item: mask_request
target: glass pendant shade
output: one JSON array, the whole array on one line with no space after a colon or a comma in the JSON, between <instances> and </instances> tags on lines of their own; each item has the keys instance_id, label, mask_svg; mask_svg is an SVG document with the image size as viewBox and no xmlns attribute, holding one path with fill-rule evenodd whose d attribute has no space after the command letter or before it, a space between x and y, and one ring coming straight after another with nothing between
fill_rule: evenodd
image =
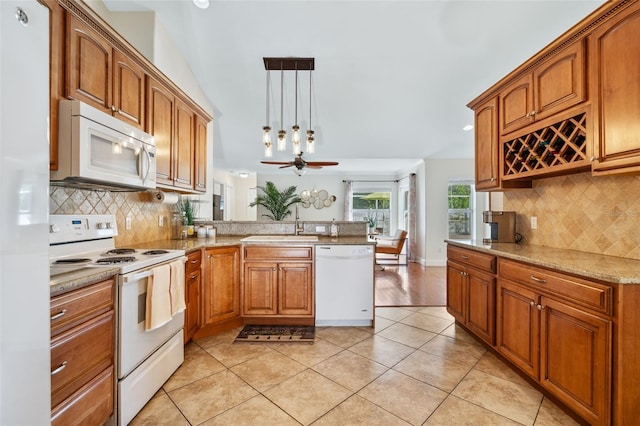
<instances>
[{"instance_id":1,"label":"glass pendant shade","mask_svg":"<svg viewBox=\"0 0 640 426\"><path fill-rule=\"evenodd\" d=\"M308 153L315 153L314 132L313 130L307 130L306 151Z\"/></svg>"},{"instance_id":2,"label":"glass pendant shade","mask_svg":"<svg viewBox=\"0 0 640 426\"><path fill-rule=\"evenodd\" d=\"M278 151L284 151L286 148L286 131L281 129L278 133L277 148Z\"/></svg>"},{"instance_id":3,"label":"glass pendant shade","mask_svg":"<svg viewBox=\"0 0 640 426\"><path fill-rule=\"evenodd\" d=\"M268 158L271 158L273 155L272 145L271 142L267 142L269 143L265 143L265 147L264 156Z\"/></svg>"}]
</instances>

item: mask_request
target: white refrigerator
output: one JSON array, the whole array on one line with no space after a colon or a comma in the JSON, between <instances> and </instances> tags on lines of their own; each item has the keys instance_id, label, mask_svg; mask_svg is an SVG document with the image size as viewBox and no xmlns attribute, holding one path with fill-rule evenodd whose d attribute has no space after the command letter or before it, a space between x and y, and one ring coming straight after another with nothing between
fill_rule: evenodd
<instances>
[{"instance_id":1,"label":"white refrigerator","mask_svg":"<svg viewBox=\"0 0 640 426\"><path fill-rule=\"evenodd\" d=\"M49 10L34 0L0 0L0 425L44 425L50 422L50 392L48 218L48 170L49 156L48 137L49 99Z\"/></svg>"}]
</instances>

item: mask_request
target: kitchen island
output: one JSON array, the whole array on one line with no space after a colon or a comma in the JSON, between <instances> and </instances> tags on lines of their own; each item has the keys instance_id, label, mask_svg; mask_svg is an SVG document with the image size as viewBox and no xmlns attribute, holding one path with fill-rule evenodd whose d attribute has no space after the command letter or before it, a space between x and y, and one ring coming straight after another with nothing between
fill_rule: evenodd
<instances>
[{"instance_id":1,"label":"kitchen island","mask_svg":"<svg viewBox=\"0 0 640 426\"><path fill-rule=\"evenodd\" d=\"M593 425L634 424L637 420L637 410L640 405L640 359L635 355L640 343L640 261L636 260L555 248L505 243L486 245L479 242L447 240L447 308L458 324L469 330L545 393L555 397L578 416Z\"/></svg>"}]
</instances>

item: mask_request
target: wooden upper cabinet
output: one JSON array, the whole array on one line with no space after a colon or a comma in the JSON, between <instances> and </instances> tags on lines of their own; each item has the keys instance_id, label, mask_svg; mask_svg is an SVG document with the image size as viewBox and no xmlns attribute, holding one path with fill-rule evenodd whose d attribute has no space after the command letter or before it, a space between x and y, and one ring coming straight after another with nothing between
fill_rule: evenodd
<instances>
[{"instance_id":1,"label":"wooden upper cabinet","mask_svg":"<svg viewBox=\"0 0 640 426\"><path fill-rule=\"evenodd\" d=\"M67 71L66 88L65 93L67 97L78 99L117 117L126 122L140 129L144 129L144 87L145 75L143 69L133 60L117 50L100 34L71 14L67 13L68 24L67 31L68 48L66 62Z\"/></svg>"},{"instance_id":2,"label":"wooden upper cabinet","mask_svg":"<svg viewBox=\"0 0 640 426\"><path fill-rule=\"evenodd\" d=\"M585 40L579 40L555 54L537 66L530 72L517 79L503 89L500 93L500 124L501 134L506 134L521 128L534 122L550 116L586 100L585 77Z\"/></svg>"},{"instance_id":3,"label":"wooden upper cabinet","mask_svg":"<svg viewBox=\"0 0 640 426\"><path fill-rule=\"evenodd\" d=\"M146 131L154 136L156 147L156 180L157 184L173 185L174 178L173 149L173 125L174 127L173 115L175 99L172 93L163 85L151 77L147 77L147 127Z\"/></svg>"},{"instance_id":4,"label":"wooden upper cabinet","mask_svg":"<svg viewBox=\"0 0 640 426\"><path fill-rule=\"evenodd\" d=\"M490 190L499 188L500 184L499 175L499 143L498 120L498 113L497 108L498 100L495 96L479 106L475 110L475 149L476 167L475 171L476 185L476 190Z\"/></svg>"},{"instance_id":5,"label":"wooden upper cabinet","mask_svg":"<svg viewBox=\"0 0 640 426\"><path fill-rule=\"evenodd\" d=\"M175 103L175 131L174 142L175 146L174 150L176 170L174 185L187 189L193 189L194 184L195 156L195 114L185 103L176 98Z\"/></svg>"},{"instance_id":6,"label":"wooden upper cabinet","mask_svg":"<svg viewBox=\"0 0 640 426\"><path fill-rule=\"evenodd\" d=\"M195 191L205 192L207 184L206 180L207 156L207 121L198 115L196 118L195 141L195 171L194 175L195 179Z\"/></svg>"},{"instance_id":7,"label":"wooden upper cabinet","mask_svg":"<svg viewBox=\"0 0 640 426\"><path fill-rule=\"evenodd\" d=\"M640 3L634 3L589 35L590 69L591 78L590 85L594 108L594 133L596 161L592 163L593 175L601 175L621 173L640 173L640 141L637 124L640 117L640 80L638 74L640 67Z\"/></svg>"}]
</instances>

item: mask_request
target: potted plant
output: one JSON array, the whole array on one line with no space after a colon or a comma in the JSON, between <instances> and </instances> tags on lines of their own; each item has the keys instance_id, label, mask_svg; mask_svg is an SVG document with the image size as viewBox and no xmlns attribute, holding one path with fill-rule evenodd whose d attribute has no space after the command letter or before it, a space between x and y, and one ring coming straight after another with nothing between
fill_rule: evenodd
<instances>
[{"instance_id":1,"label":"potted plant","mask_svg":"<svg viewBox=\"0 0 640 426\"><path fill-rule=\"evenodd\" d=\"M376 232L377 222L377 213L375 214L370 210L369 209L369 213L366 217L365 215L365 219L368 223L369 231L370 234Z\"/></svg>"},{"instance_id":2,"label":"potted plant","mask_svg":"<svg viewBox=\"0 0 640 426\"><path fill-rule=\"evenodd\" d=\"M194 202L187 198L182 200L179 204L179 208L184 216L186 220L187 230L187 235L191 237L194 233L194 224L195 210L195 206Z\"/></svg>"},{"instance_id":3,"label":"potted plant","mask_svg":"<svg viewBox=\"0 0 640 426\"><path fill-rule=\"evenodd\" d=\"M301 202L301 198L296 193L296 186L290 186L282 191L279 191L273 182L267 181L264 187L258 185L258 189L264 193L257 196L254 202L250 203L249 207L253 207L259 205L265 208L269 211L269 214L261 214L275 221L280 221L291 214L289 207L294 204Z\"/></svg>"}]
</instances>

